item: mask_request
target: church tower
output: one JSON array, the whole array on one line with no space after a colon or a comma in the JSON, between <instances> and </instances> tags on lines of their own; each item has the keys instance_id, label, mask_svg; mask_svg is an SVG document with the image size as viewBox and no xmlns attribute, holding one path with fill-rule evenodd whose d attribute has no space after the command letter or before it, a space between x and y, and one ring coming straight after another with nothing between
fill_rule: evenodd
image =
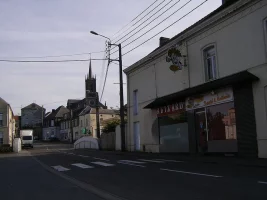
<instances>
[{"instance_id":1,"label":"church tower","mask_svg":"<svg viewBox=\"0 0 267 200\"><path fill-rule=\"evenodd\" d=\"M89 67L89 71L86 77L85 78L85 97L87 98L92 96L92 93L96 93L96 77L93 77L92 70L91 61L90 59Z\"/></svg>"}]
</instances>

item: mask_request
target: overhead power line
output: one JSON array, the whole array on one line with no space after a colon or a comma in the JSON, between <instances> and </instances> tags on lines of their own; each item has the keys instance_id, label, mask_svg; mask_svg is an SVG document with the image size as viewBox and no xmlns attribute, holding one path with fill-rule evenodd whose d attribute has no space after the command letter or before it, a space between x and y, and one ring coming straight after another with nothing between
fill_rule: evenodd
<instances>
[{"instance_id":1,"label":"overhead power line","mask_svg":"<svg viewBox=\"0 0 267 200\"><path fill-rule=\"evenodd\" d=\"M172 2L174 0L170 0L170 1L158 10L157 11L157 12L152 15L143 22L133 29L131 30L126 34L122 37L113 43L116 43L120 41L135 30L145 23L158 13L160 11ZM181 1L179 0L166 10L151 21L145 26L144 26L137 31L125 40L123 42L119 42L122 43L127 40L134 35L144 28L146 27L161 16L174 6L179 2Z\"/></svg>"},{"instance_id":2,"label":"overhead power line","mask_svg":"<svg viewBox=\"0 0 267 200\"><path fill-rule=\"evenodd\" d=\"M0 57L0 58L11 59L15 59L20 58L18 59L29 58L27 59L32 58L46 58L61 57L67 57L74 56L83 55L87 55L101 53L106 52L104 51L99 51L97 52L88 52L82 53L72 54L60 55L56 55L40 56L28 56L22 57L24 56L12 57Z\"/></svg>"},{"instance_id":3,"label":"overhead power line","mask_svg":"<svg viewBox=\"0 0 267 200\"><path fill-rule=\"evenodd\" d=\"M157 8L163 3L167 0L164 0L162 1L155 7L140 19L131 26L124 31L119 35L113 39L111 40L114 40L121 36L123 34L127 31L132 27L134 26L143 19Z\"/></svg>"},{"instance_id":4,"label":"overhead power line","mask_svg":"<svg viewBox=\"0 0 267 200\"><path fill-rule=\"evenodd\" d=\"M156 0L151 4L144 10L133 19L127 24L124 26L111 37L114 37L116 35L129 25L140 16L145 12L151 7L158 1L160 0Z\"/></svg>"},{"instance_id":5,"label":"overhead power line","mask_svg":"<svg viewBox=\"0 0 267 200\"><path fill-rule=\"evenodd\" d=\"M135 39L123 46L123 48L127 47L128 46L145 35L161 24L175 14L183 8L193 0L190 0L186 2L186 3L176 10L171 14L164 19L160 22L141 35ZM113 52L112 51L111 55L117 52L119 50L117 50ZM127 39L128 40L130 37Z\"/></svg>"},{"instance_id":6,"label":"overhead power line","mask_svg":"<svg viewBox=\"0 0 267 200\"><path fill-rule=\"evenodd\" d=\"M148 39L135 47L123 54L124 55L125 55L136 49L141 46L155 37L169 28L175 24L188 15L201 6L209 0L206 0L204 1L193 9L186 14L184 15L180 18L165 28L159 32Z\"/></svg>"},{"instance_id":7,"label":"overhead power line","mask_svg":"<svg viewBox=\"0 0 267 200\"><path fill-rule=\"evenodd\" d=\"M65 60L13 60L1 59L0 62L5 62L20 63L51 63L66 62L87 62L91 60L108 60L106 59L95 59L91 58L93 59L81 59Z\"/></svg>"},{"instance_id":8,"label":"overhead power line","mask_svg":"<svg viewBox=\"0 0 267 200\"><path fill-rule=\"evenodd\" d=\"M108 73L110 62L108 62L106 70L104 82L103 87L101 93L100 102L102 99L103 95L106 83L106 81Z\"/></svg>"}]
</instances>

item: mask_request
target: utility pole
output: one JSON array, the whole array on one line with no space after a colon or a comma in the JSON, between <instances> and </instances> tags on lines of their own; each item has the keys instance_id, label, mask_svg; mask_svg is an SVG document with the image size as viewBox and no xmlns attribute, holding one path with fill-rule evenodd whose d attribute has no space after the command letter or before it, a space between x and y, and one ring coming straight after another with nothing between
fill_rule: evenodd
<instances>
[{"instance_id":1,"label":"utility pole","mask_svg":"<svg viewBox=\"0 0 267 200\"><path fill-rule=\"evenodd\" d=\"M119 68L120 84L120 110L121 126L120 124L121 132L121 150L124 151L125 151L125 124L124 113L125 115L124 103L123 82L122 65L122 57L121 48L121 44L118 44L119 52Z\"/></svg>"},{"instance_id":2,"label":"utility pole","mask_svg":"<svg viewBox=\"0 0 267 200\"><path fill-rule=\"evenodd\" d=\"M72 123L73 117L73 112L71 108L70 110L70 128L71 138L71 142L72 144L74 140L73 135L73 121Z\"/></svg>"},{"instance_id":3,"label":"utility pole","mask_svg":"<svg viewBox=\"0 0 267 200\"><path fill-rule=\"evenodd\" d=\"M99 99L98 92L96 92L96 122L97 134L97 138L100 139L100 129L99 114Z\"/></svg>"},{"instance_id":4,"label":"utility pole","mask_svg":"<svg viewBox=\"0 0 267 200\"><path fill-rule=\"evenodd\" d=\"M124 114L125 114L123 90L123 82L122 65L122 59L121 44L112 44L110 38L107 37L103 35L97 33L93 31L90 31L91 34L97 35L102 37L108 39L108 52L110 51L109 48L112 46L117 46L119 49L119 58L117 59L110 59L110 55L109 53L108 58L109 62L116 61L120 62L119 63L119 67L120 87L120 118L121 122L120 126L121 130L121 151L125 151L125 125Z\"/></svg>"}]
</instances>

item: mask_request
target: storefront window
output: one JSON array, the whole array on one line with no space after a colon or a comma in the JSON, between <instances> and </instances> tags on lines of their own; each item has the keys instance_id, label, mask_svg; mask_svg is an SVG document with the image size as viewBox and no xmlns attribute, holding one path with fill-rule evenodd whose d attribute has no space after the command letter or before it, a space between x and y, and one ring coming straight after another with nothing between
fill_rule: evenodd
<instances>
[{"instance_id":1,"label":"storefront window","mask_svg":"<svg viewBox=\"0 0 267 200\"><path fill-rule=\"evenodd\" d=\"M233 140L237 139L236 136L236 124L235 113L234 102L229 102L231 103L227 103L213 106L207 108L206 111L207 116L208 132L208 140Z\"/></svg>"}]
</instances>

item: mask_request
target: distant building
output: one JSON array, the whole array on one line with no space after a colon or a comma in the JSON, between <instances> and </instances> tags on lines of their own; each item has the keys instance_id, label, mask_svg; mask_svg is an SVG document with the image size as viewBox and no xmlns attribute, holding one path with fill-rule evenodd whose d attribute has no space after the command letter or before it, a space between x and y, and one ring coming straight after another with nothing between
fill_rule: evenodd
<instances>
[{"instance_id":1,"label":"distant building","mask_svg":"<svg viewBox=\"0 0 267 200\"><path fill-rule=\"evenodd\" d=\"M40 106L34 103L31 104L21 109L21 127L25 129L25 128L29 128L40 127L42 126L42 120L44 119L45 113L46 110Z\"/></svg>"},{"instance_id":2,"label":"distant building","mask_svg":"<svg viewBox=\"0 0 267 200\"><path fill-rule=\"evenodd\" d=\"M13 139L15 134L15 121L13 112L10 105L3 99L0 96L0 146L3 145L8 145L12 146Z\"/></svg>"},{"instance_id":3,"label":"distant building","mask_svg":"<svg viewBox=\"0 0 267 200\"><path fill-rule=\"evenodd\" d=\"M107 110L107 106L98 101L98 94L96 90L96 77L93 76L91 62L90 62L88 74L85 77L85 98L81 99L69 99L67 102L67 107L71 112L64 114L63 120L61 121L60 128L60 134L61 134L60 138L71 141L72 139L71 132L73 132L73 140L76 140L84 134L89 134L89 129L91 134L95 134L95 126L90 127L91 122L90 113L91 109L99 106L99 110ZM71 129L72 126L72 131Z\"/></svg>"},{"instance_id":4,"label":"distant building","mask_svg":"<svg viewBox=\"0 0 267 200\"><path fill-rule=\"evenodd\" d=\"M51 138L55 138L62 139L60 133L60 123L63 119L64 115L65 114L69 112L69 110L63 106L61 106L56 109L56 110L53 109L50 113L46 115L43 124L43 140L47 140Z\"/></svg>"}]
</instances>

